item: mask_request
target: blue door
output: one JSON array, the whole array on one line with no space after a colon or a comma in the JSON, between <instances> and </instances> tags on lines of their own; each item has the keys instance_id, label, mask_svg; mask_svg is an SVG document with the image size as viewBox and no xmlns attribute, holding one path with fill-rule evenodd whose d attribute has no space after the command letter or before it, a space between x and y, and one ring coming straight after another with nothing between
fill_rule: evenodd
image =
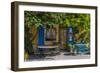
<instances>
[{"instance_id":1,"label":"blue door","mask_svg":"<svg viewBox=\"0 0 100 73\"><path fill-rule=\"evenodd\" d=\"M44 44L44 27L42 26L41 25L38 29L38 46L43 46ZM40 52L39 57L42 58L44 57L44 49L42 48L38 48L39 54Z\"/></svg>"},{"instance_id":2,"label":"blue door","mask_svg":"<svg viewBox=\"0 0 100 73\"><path fill-rule=\"evenodd\" d=\"M73 31L71 26L69 27L68 28L67 36L68 34L67 38L68 36L67 43L69 44L73 44L74 40L73 39Z\"/></svg>"},{"instance_id":3,"label":"blue door","mask_svg":"<svg viewBox=\"0 0 100 73\"><path fill-rule=\"evenodd\" d=\"M40 26L38 30L38 44L39 46L44 45L44 27L42 26Z\"/></svg>"}]
</instances>

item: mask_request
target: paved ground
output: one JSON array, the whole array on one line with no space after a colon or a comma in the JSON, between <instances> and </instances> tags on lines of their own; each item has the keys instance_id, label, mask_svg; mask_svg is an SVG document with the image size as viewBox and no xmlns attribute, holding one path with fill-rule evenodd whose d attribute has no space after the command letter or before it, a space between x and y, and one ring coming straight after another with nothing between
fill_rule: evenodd
<instances>
[{"instance_id":1,"label":"paved ground","mask_svg":"<svg viewBox=\"0 0 100 73\"><path fill-rule=\"evenodd\" d=\"M62 51L59 55L53 56L40 57L38 55L37 57L35 56L36 57L32 56L28 61L40 61L53 60L62 60L67 59L65 60L78 59L89 59L90 57L90 55L64 55L64 53Z\"/></svg>"},{"instance_id":2,"label":"paved ground","mask_svg":"<svg viewBox=\"0 0 100 73\"><path fill-rule=\"evenodd\" d=\"M90 58L90 55L64 55L64 53L61 53L60 55L49 57L45 57L47 58L51 58L55 60L59 60L68 59L66 60L75 59L86 59Z\"/></svg>"}]
</instances>

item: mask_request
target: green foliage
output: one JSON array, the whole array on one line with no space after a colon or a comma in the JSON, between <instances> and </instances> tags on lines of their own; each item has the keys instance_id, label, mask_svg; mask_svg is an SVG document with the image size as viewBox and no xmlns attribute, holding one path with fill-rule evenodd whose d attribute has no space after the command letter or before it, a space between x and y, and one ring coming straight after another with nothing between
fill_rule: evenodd
<instances>
[{"instance_id":1,"label":"green foliage","mask_svg":"<svg viewBox=\"0 0 100 73\"><path fill-rule=\"evenodd\" d=\"M70 13L66 15L66 21L65 25L67 26L71 25L73 27L80 26L85 27L83 26L88 26L89 28L90 22L90 15L88 14L80 14L76 13L78 14L72 13Z\"/></svg>"},{"instance_id":2,"label":"green foliage","mask_svg":"<svg viewBox=\"0 0 100 73\"><path fill-rule=\"evenodd\" d=\"M25 33L24 31L25 37L24 35L25 43L24 41L25 46L23 47L25 47L25 51L29 52L28 53L28 54L32 52L33 46L32 48L33 44L32 46L32 39L31 41L32 35L31 31L30 33L30 28L25 25Z\"/></svg>"},{"instance_id":3,"label":"green foliage","mask_svg":"<svg viewBox=\"0 0 100 73\"><path fill-rule=\"evenodd\" d=\"M66 14L64 13L56 13L42 12L35 12L29 11L25 11L25 25L29 25L27 26L29 27L33 25L37 25L35 26L38 27L41 25L50 25L48 26L59 24L64 24L66 18Z\"/></svg>"},{"instance_id":4,"label":"green foliage","mask_svg":"<svg viewBox=\"0 0 100 73\"><path fill-rule=\"evenodd\" d=\"M41 25L57 25L57 24L66 26L67 27L71 25L74 27L76 26L80 26L79 25L83 27L88 29L89 28L90 20L90 15L89 14L85 14L73 13L61 13L47 12L39 12L25 11L25 24L29 26L29 27L33 25L36 25L37 27Z\"/></svg>"}]
</instances>

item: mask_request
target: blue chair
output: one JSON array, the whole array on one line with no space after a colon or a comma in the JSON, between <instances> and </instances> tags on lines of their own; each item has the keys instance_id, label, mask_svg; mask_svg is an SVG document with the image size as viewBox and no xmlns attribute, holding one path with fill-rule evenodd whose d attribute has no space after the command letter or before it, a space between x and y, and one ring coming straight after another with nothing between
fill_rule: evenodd
<instances>
[{"instance_id":1,"label":"blue chair","mask_svg":"<svg viewBox=\"0 0 100 73\"><path fill-rule=\"evenodd\" d=\"M75 44L75 49L76 49L78 54L87 54L91 51L88 50L90 49L86 47L86 44L80 43L79 44Z\"/></svg>"}]
</instances>

